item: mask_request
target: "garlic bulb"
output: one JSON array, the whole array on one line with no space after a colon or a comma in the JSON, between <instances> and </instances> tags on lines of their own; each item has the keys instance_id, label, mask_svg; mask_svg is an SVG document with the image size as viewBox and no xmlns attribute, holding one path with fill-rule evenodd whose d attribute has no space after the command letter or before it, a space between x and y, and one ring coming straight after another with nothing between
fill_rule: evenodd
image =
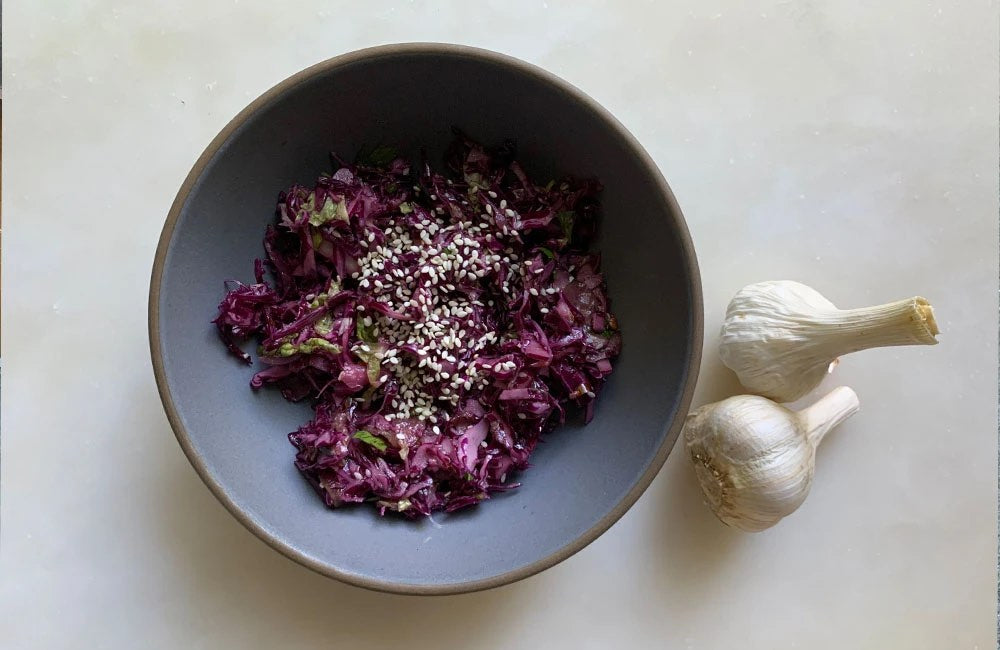
<instances>
[{"instance_id":1,"label":"garlic bulb","mask_svg":"<svg viewBox=\"0 0 1000 650\"><path fill-rule=\"evenodd\" d=\"M868 308L841 310L809 286L790 281L771 281L749 285L738 292L729 305L721 333L720 354L723 363L736 373L741 383L752 392L783 402L794 401L815 388L834 367L839 356L868 348L889 346L937 343L938 330L930 304L921 296Z\"/></svg>"},{"instance_id":2,"label":"garlic bulb","mask_svg":"<svg viewBox=\"0 0 1000 650\"><path fill-rule=\"evenodd\" d=\"M813 480L816 448L828 432L859 409L858 395L850 388L840 386L808 408L795 412L760 396L742 395L703 406L688 415L684 429L686 448L694 464L698 480L711 508L724 523L751 532L761 531L772 526L798 508L807 496Z\"/></svg>"}]
</instances>

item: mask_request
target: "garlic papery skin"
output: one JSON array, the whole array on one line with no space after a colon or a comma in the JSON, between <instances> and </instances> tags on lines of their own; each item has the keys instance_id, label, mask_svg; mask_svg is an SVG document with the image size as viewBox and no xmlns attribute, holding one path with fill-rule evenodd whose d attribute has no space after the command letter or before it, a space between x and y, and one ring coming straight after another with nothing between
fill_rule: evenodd
<instances>
[{"instance_id":1,"label":"garlic papery skin","mask_svg":"<svg viewBox=\"0 0 1000 650\"><path fill-rule=\"evenodd\" d=\"M814 477L816 448L828 432L860 409L858 397L852 389L840 386L808 408L795 412L763 397L750 395L737 396L701 407L688 415L684 428L685 446L694 465L697 478L712 510L724 523L749 532L757 532L769 528L796 510L808 495Z\"/></svg>"},{"instance_id":2,"label":"garlic papery skin","mask_svg":"<svg viewBox=\"0 0 1000 650\"><path fill-rule=\"evenodd\" d=\"M742 385L750 391L781 402L795 401L816 387L832 369L835 361L842 355L870 348L903 345L934 345L938 331L931 305L921 296L877 306L858 309L841 310L812 288L794 281L770 281L750 285L739 291L729 304L722 328L719 351L722 362L736 373Z\"/></svg>"}]
</instances>

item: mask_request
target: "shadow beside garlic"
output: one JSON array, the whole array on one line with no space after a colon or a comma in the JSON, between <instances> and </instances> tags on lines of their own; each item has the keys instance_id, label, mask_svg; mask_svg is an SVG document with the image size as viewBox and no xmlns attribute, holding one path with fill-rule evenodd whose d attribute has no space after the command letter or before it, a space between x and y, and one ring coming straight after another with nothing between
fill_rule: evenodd
<instances>
[{"instance_id":1,"label":"shadow beside garlic","mask_svg":"<svg viewBox=\"0 0 1000 650\"><path fill-rule=\"evenodd\" d=\"M704 354L703 356L693 403L699 405L719 401L727 397L745 392L734 372L725 366L717 354ZM714 341L707 341L705 347L709 347Z\"/></svg>"},{"instance_id":2,"label":"shadow beside garlic","mask_svg":"<svg viewBox=\"0 0 1000 650\"><path fill-rule=\"evenodd\" d=\"M755 543L755 539L721 523L706 505L706 500L685 451L681 448L683 441L679 440L677 450L668 459L661 476L654 485L656 489L656 516L651 533L652 540L648 577L656 586L654 593L664 600L661 606L672 607L671 598L680 598L689 602L698 602L719 593L719 586L731 579L733 569L739 565L740 559Z\"/></svg>"},{"instance_id":3,"label":"shadow beside garlic","mask_svg":"<svg viewBox=\"0 0 1000 650\"><path fill-rule=\"evenodd\" d=\"M657 478L647 491L656 514L649 534L653 540L649 547L657 550L647 558L648 570L640 579L649 579L655 586L653 591L663 601L660 606L672 608L677 604L670 599L679 598L695 602L719 592L717 586L729 579L729 570L738 564L742 549L749 548L754 541L739 531L723 525L707 506L707 500L699 484L680 438ZM713 402L743 390L733 372L724 366L717 355L705 354L702 359L694 404Z\"/></svg>"}]
</instances>

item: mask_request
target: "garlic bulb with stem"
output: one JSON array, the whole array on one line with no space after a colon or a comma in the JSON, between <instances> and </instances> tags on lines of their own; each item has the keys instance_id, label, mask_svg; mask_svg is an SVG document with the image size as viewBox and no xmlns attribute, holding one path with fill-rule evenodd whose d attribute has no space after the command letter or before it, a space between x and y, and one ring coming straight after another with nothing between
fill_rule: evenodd
<instances>
[{"instance_id":1,"label":"garlic bulb with stem","mask_svg":"<svg viewBox=\"0 0 1000 650\"><path fill-rule=\"evenodd\" d=\"M828 432L859 410L857 393L847 387L838 387L809 407L796 412L763 397L750 395L737 396L700 407L687 416L684 428L685 446L694 465L698 480L713 512L726 524L751 532L767 529L797 509L806 498L813 480L816 448Z\"/></svg>"},{"instance_id":2,"label":"garlic bulb with stem","mask_svg":"<svg viewBox=\"0 0 1000 650\"><path fill-rule=\"evenodd\" d=\"M812 288L794 281L771 281L752 284L739 291L729 304L722 329L719 352L723 363L736 373L741 383L750 391L778 401L789 402L801 398L818 385L833 368L841 355L876 347L937 343L938 330L930 303L920 296L868 308L841 310Z\"/></svg>"}]
</instances>

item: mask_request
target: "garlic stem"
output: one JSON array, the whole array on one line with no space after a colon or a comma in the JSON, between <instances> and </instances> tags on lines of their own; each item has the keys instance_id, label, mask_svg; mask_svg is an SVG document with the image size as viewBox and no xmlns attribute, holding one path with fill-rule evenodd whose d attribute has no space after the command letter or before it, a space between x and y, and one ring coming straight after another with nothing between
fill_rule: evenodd
<instances>
[{"instance_id":1,"label":"garlic stem","mask_svg":"<svg viewBox=\"0 0 1000 650\"><path fill-rule=\"evenodd\" d=\"M927 300L919 296L872 307L841 310L814 289L793 281L770 281L749 285L740 290L730 302L722 328L719 351L722 362L736 373L741 383L750 391L778 401L789 402L797 400L819 385L842 355L874 347L936 344L938 331L933 311Z\"/></svg>"},{"instance_id":2,"label":"garlic stem","mask_svg":"<svg viewBox=\"0 0 1000 650\"><path fill-rule=\"evenodd\" d=\"M843 386L835 389L812 405L798 412L799 417L810 443L816 448L827 433L859 410L859 400L857 394L849 387Z\"/></svg>"},{"instance_id":3,"label":"garlic stem","mask_svg":"<svg viewBox=\"0 0 1000 650\"><path fill-rule=\"evenodd\" d=\"M933 309L926 299L918 296L911 298L871 307L835 311L824 315L822 322L834 325L829 334L843 343L839 354L846 354L870 348L918 344L932 345L937 343L936 336L939 332L933 313Z\"/></svg>"}]
</instances>

